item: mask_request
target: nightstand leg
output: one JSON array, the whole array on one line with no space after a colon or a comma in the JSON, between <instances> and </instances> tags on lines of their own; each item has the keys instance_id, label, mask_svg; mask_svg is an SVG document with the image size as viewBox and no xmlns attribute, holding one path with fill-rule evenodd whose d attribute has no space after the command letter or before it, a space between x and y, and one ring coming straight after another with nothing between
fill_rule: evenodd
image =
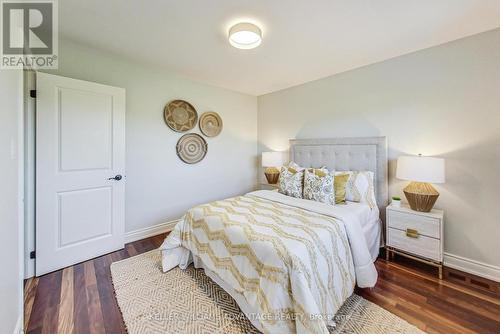
<instances>
[{"instance_id":1,"label":"nightstand leg","mask_svg":"<svg viewBox=\"0 0 500 334\"><path fill-rule=\"evenodd\" d=\"M389 252L390 252L388 248L386 248L386 255L385 253L386 257L386 261L389 261Z\"/></svg>"},{"instance_id":2,"label":"nightstand leg","mask_svg":"<svg viewBox=\"0 0 500 334\"><path fill-rule=\"evenodd\" d=\"M442 280L443 276L443 267L441 264L439 267L439 279Z\"/></svg>"}]
</instances>

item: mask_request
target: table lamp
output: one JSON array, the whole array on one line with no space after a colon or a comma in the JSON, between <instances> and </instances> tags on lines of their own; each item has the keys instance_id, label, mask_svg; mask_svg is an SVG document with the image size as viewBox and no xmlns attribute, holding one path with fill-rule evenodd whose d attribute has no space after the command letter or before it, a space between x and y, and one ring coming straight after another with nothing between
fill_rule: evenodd
<instances>
[{"instance_id":1,"label":"table lamp","mask_svg":"<svg viewBox=\"0 0 500 334\"><path fill-rule=\"evenodd\" d=\"M418 156L402 156L398 158L396 176L399 179L412 181L403 189L405 195L412 210L423 212L430 212L440 194L430 183L445 183L445 166L444 159L432 157L424 157L420 155Z\"/></svg>"},{"instance_id":2,"label":"table lamp","mask_svg":"<svg viewBox=\"0 0 500 334\"><path fill-rule=\"evenodd\" d=\"M266 167L265 174L266 178L269 184L276 184L278 180L280 172L277 167L281 167L283 164L283 156L282 152L262 152L262 167Z\"/></svg>"}]
</instances>

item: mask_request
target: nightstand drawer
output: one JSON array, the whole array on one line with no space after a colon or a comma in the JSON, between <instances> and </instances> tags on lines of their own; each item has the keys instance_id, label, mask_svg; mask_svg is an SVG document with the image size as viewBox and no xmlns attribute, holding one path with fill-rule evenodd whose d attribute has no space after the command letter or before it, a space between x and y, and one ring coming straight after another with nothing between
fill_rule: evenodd
<instances>
[{"instance_id":1,"label":"nightstand drawer","mask_svg":"<svg viewBox=\"0 0 500 334\"><path fill-rule=\"evenodd\" d=\"M441 239L440 231L441 229L440 224L440 220L435 218L420 215L416 215L398 211L390 210L388 216L387 222L388 226L394 228L405 231L409 229L417 230L420 235L422 235L434 238Z\"/></svg>"},{"instance_id":2,"label":"nightstand drawer","mask_svg":"<svg viewBox=\"0 0 500 334\"><path fill-rule=\"evenodd\" d=\"M440 240L422 235L417 235L409 233L417 237L406 236L408 232L392 228L388 228L387 244L388 246L420 256L437 261L442 261L440 251L441 247Z\"/></svg>"}]
</instances>

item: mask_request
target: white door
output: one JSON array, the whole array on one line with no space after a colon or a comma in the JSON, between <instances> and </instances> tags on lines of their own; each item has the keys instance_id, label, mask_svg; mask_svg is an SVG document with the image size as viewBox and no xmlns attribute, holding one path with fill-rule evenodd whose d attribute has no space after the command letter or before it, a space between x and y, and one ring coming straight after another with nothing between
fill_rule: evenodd
<instances>
[{"instance_id":1,"label":"white door","mask_svg":"<svg viewBox=\"0 0 500 334\"><path fill-rule=\"evenodd\" d=\"M36 276L40 275L120 249L124 247L125 155L125 89L42 73L37 73L36 115Z\"/></svg>"}]
</instances>

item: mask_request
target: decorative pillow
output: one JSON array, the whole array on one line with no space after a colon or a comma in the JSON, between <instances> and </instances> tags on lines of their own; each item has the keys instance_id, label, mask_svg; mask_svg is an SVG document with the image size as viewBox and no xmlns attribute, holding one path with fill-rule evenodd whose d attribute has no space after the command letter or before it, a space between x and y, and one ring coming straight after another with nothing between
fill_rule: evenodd
<instances>
[{"instance_id":1,"label":"decorative pillow","mask_svg":"<svg viewBox=\"0 0 500 334\"><path fill-rule=\"evenodd\" d=\"M335 173L334 182L335 204L346 204L346 186L350 176L348 173L339 174Z\"/></svg>"},{"instance_id":2,"label":"decorative pillow","mask_svg":"<svg viewBox=\"0 0 500 334\"><path fill-rule=\"evenodd\" d=\"M325 169L306 169L304 176L304 183L303 198L333 205L335 204L335 196L333 184L334 182L334 172L330 172Z\"/></svg>"},{"instance_id":3,"label":"decorative pillow","mask_svg":"<svg viewBox=\"0 0 500 334\"><path fill-rule=\"evenodd\" d=\"M346 200L354 202L366 203L372 208L376 207L376 202L374 190L374 173L370 171L345 171L343 172L336 172L336 175L349 174L349 178L346 185Z\"/></svg>"},{"instance_id":4,"label":"decorative pillow","mask_svg":"<svg viewBox=\"0 0 500 334\"><path fill-rule=\"evenodd\" d=\"M304 171L292 167L288 167L282 166L278 182L279 186L278 191L283 194L289 196L298 198L302 198L303 190L303 185Z\"/></svg>"}]
</instances>

